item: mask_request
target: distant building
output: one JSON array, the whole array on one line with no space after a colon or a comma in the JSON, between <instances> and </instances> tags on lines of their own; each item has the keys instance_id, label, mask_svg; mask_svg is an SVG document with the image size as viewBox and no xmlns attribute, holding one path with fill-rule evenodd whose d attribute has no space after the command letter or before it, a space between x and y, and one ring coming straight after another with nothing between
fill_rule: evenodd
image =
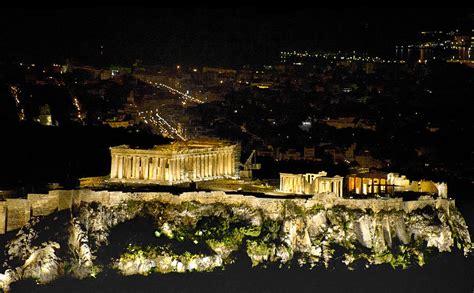
<instances>
[{"instance_id":1,"label":"distant building","mask_svg":"<svg viewBox=\"0 0 474 293\"><path fill-rule=\"evenodd\" d=\"M386 166L386 163L373 157L370 152L371 151L366 150L364 151L359 153L354 156L354 160L357 162L360 167L365 168L374 168L378 169L382 168Z\"/></svg>"},{"instance_id":2,"label":"distant building","mask_svg":"<svg viewBox=\"0 0 474 293\"><path fill-rule=\"evenodd\" d=\"M304 160L314 160L315 158L315 147L304 147L303 154L303 156Z\"/></svg>"},{"instance_id":3,"label":"distant building","mask_svg":"<svg viewBox=\"0 0 474 293\"><path fill-rule=\"evenodd\" d=\"M133 125L133 121L129 120L127 121L104 121L103 123L104 125L108 125L112 128L127 128Z\"/></svg>"},{"instance_id":4,"label":"distant building","mask_svg":"<svg viewBox=\"0 0 474 293\"><path fill-rule=\"evenodd\" d=\"M38 120L40 124L47 126L51 126L53 125L51 111L50 113L50 108L48 104L46 104L41 107L40 108L40 115L38 116Z\"/></svg>"},{"instance_id":5,"label":"distant building","mask_svg":"<svg viewBox=\"0 0 474 293\"><path fill-rule=\"evenodd\" d=\"M301 152L296 151L296 149L289 149L285 152L280 152L278 158L280 160L299 160L303 157L301 157Z\"/></svg>"},{"instance_id":6,"label":"distant building","mask_svg":"<svg viewBox=\"0 0 474 293\"><path fill-rule=\"evenodd\" d=\"M320 120L321 123L334 127L338 129L349 128L358 128L370 130L375 130L375 126L365 119L357 119L354 117L338 117L340 118L331 119L327 118L329 119Z\"/></svg>"}]
</instances>

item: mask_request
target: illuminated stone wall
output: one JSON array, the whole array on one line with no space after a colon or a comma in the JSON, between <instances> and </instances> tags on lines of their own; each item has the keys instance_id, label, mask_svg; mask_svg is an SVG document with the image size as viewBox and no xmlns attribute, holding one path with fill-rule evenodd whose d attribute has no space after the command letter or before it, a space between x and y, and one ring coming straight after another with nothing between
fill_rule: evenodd
<instances>
[{"instance_id":1,"label":"illuminated stone wall","mask_svg":"<svg viewBox=\"0 0 474 293\"><path fill-rule=\"evenodd\" d=\"M58 196L57 192L52 194L27 194L27 198L31 207L32 212L32 216L43 216L48 215L52 213L58 209L59 204L58 200Z\"/></svg>"},{"instance_id":2,"label":"illuminated stone wall","mask_svg":"<svg viewBox=\"0 0 474 293\"><path fill-rule=\"evenodd\" d=\"M6 202L0 202L0 234L4 234L6 231Z\"/></svg>"},{"instance_id":3,"label":"illuminated stone wall","mask_svg":"<svg viewBox=\"0 0 474 293\"><path fill-rule=\"evenodd\" d=\"M313 194L332 193L342 198L343 184L343 177L338 176L332 177L326 177L327 173L324 171L317 173L296 174L284 173L280 173L280 192L299 194Z\"/></svg>"},{"instance_id":4,"label":"illuminated stone wall","mask_svg":"<svg viewBox=\"0 0 474 293\"><path fill-rule=\"evenodd\" d=\"M439 183L436 183L432 181L423 180L419 181L412 181L408 179L405 175L400 175L397 173L388 173L387 178L388 183L394 186L395 191L408 191L417 192L438 194L438 196L443 197L447 197L447 184L443 182Z\"/></svg>"},{"instance_id":5,"label":"illuminated stone wall","mask_svg":"<svg viewBox=\"0 0 474 293\"><path fill-rule=\"evenodd\" d=\"M165 185L171 185L181 183L198 181L221 178L237 178L238 176L240 153L238 145L226 143L221 141L192 141L194 142L177 143L169 145L159 146L152 149L132 149L126 146L111 147L111 154L112 160L110 177L110 181L132 183L155 183Z\"/></svg>"},{"instance_id":6,"label":"illuminated stone wall","mask_svg":"<svg viewBox=\"0 0 474 293\"><path fill-rule=\"evenodd\" d=\"M6 209L7 213L6 220L6 232L18 229L22 227L27 224L30 219L31 215L31 202L26 199L6 199Z\"/></svg>"},{"instance_id":7,"label":"illuminated stone wall","mask_svg":"<svg viewBox=\"0 0 474 293\"><path fill-rule=\"evenodd\" d=\"M148 202L153 201L177 205L187 202L196 202L202 204L216 204L239 205L243 204L260 209L271 219L276 219L285 211L286 201L290 201L303 210L310 209L315 206L330 209L337 206L343 206L349 209L370 210L376 213L383 211L402 211L409 212L429 206L439 209L444 209L449 213L450 206L455 205L455 201L443 198L434 199L428 196L421 197L414 201L404 201L400 198L382 200L376 199L346 199L327 193L318 194L308 199L261 198L236 194L227 194L221 191L205 192L187 192L177 195L165 192L143 192L97 191L82 189L80 190L54 190L46 194L30 194L27 199L8 199L4 202L0 202L0 234L20 228L27 224L32 215L39 215L46 216L46 213L53 213L64 208L71 209L79 206L83 203L98 202L105 206L116 206L131 200Z\"/></svg>"}]
</instances>

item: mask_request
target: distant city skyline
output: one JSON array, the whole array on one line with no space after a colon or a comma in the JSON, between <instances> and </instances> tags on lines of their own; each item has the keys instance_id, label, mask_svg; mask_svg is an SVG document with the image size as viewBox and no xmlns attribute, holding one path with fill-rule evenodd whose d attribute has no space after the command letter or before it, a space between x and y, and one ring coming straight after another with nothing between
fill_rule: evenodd
<instances>
[{"instance_id":1,"label":"distant city skyline","mask_svg":"<svg viewBox=\"0 0 474 293\"><path fill-rule=\"evenodd\" d=\"M0 22L4 28L0 34L0 52L4 58L9 59L28 57L33 60L51 60L70 57L85 61L99 58L102 50L105 59L112 63L130 63L139 58L147 63L168 64L179 62L187 64L239 65L249 63L268 63L278 60L280 50L297 49L356 50L381 55L393 54L394 45L414 39L421 30L439 29L472 28L472 18L468 12L451 9L368 9L364 8L324 9L289 9L276 5L275 8L206 9L202 8L179 9L148 7L108 7L47 9L3 9Z\"/></svg>"}]
</instances>

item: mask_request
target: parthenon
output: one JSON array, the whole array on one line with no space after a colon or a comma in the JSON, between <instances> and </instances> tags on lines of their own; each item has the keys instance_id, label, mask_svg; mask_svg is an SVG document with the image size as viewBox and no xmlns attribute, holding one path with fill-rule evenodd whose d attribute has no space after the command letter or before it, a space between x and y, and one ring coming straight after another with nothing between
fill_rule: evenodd
<instances>
[{"instance_id":1,"label":"parthenon","mask_svg":"<svg viewBox=\"0 0 474 293\"><path fill-rule=\"evenodd\" d=\"M240 151L240 145L218 140L207 140L205 141L196 141L178 142L168 145L160 145L150 149L133 149L125 145L110 148L112 157L110 179L113 182L138 183L153 183L167 185L221 178L238 178L239 171Z\"/></svg>"},{"instance_id":2,"label":"parthenon","mask_svg":"<svg viewBox=\"0 0 474 293\"><path fill-rule=\"evenodd\" d=\"M343 177L339 176L327 177L327 172L323 171L316 173L296 174L284 173L280 173L280 191L286 193L307 194L333 193L339 197L342 197L343 190Z\"/></svg>"}]
</instances>

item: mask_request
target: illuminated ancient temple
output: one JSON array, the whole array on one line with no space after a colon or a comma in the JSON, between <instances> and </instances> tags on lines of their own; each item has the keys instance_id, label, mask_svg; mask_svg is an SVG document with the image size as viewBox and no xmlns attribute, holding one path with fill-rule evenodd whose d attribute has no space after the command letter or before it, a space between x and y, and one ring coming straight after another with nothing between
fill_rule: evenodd
<instances>
[{"instance_id":1,"label":"illuminated ancient temple","mask_svg":"<svg viewBox=\"0 0 474 293\"><path fill-rule=\"evenodd\" d=\"M404 175L400 175L397 173L384 173L370 172L372 173L358 174L352 174L347 176L348 188L349 193L362 194L366 195L369 194L393 194L399 192L413 192L431 194L436 194L440 197L447 198L448 194L447 188L447 183L443 182L436 182L428 180L410 180Z\"/></svg>"},{"instance_id":2,"label":"illuminated ancient temple","mask_svg":"<svg viewBox=\"0 0 474 293\"><path fill-rule=\"evenodd\" d=\"M133 149L125 145L110 148L111 152L111 167L110 180L113 182L136 183L153 183L165 185L171 185L181 183L199 181L222 178L238 178L239 171L240 151L240 145L218 140L207 140L205 141L196 141L178 142L168 145L160 145L150 149Z\"/></svg>"},{"instance_id":3,"label":"illuminated ancient temple","mask_svg":"<svg viewBox=\"0 0 474 293\"><path fill-rule=\"evenodd\" d=\"M343 187L343 177L339 176L327 177L327 172L323 171L317 173L296 174L284 173L280 173L280 192L299 194L311 194L332 193L337 196L342 197Z\"/></svg>"}]
</instances>

